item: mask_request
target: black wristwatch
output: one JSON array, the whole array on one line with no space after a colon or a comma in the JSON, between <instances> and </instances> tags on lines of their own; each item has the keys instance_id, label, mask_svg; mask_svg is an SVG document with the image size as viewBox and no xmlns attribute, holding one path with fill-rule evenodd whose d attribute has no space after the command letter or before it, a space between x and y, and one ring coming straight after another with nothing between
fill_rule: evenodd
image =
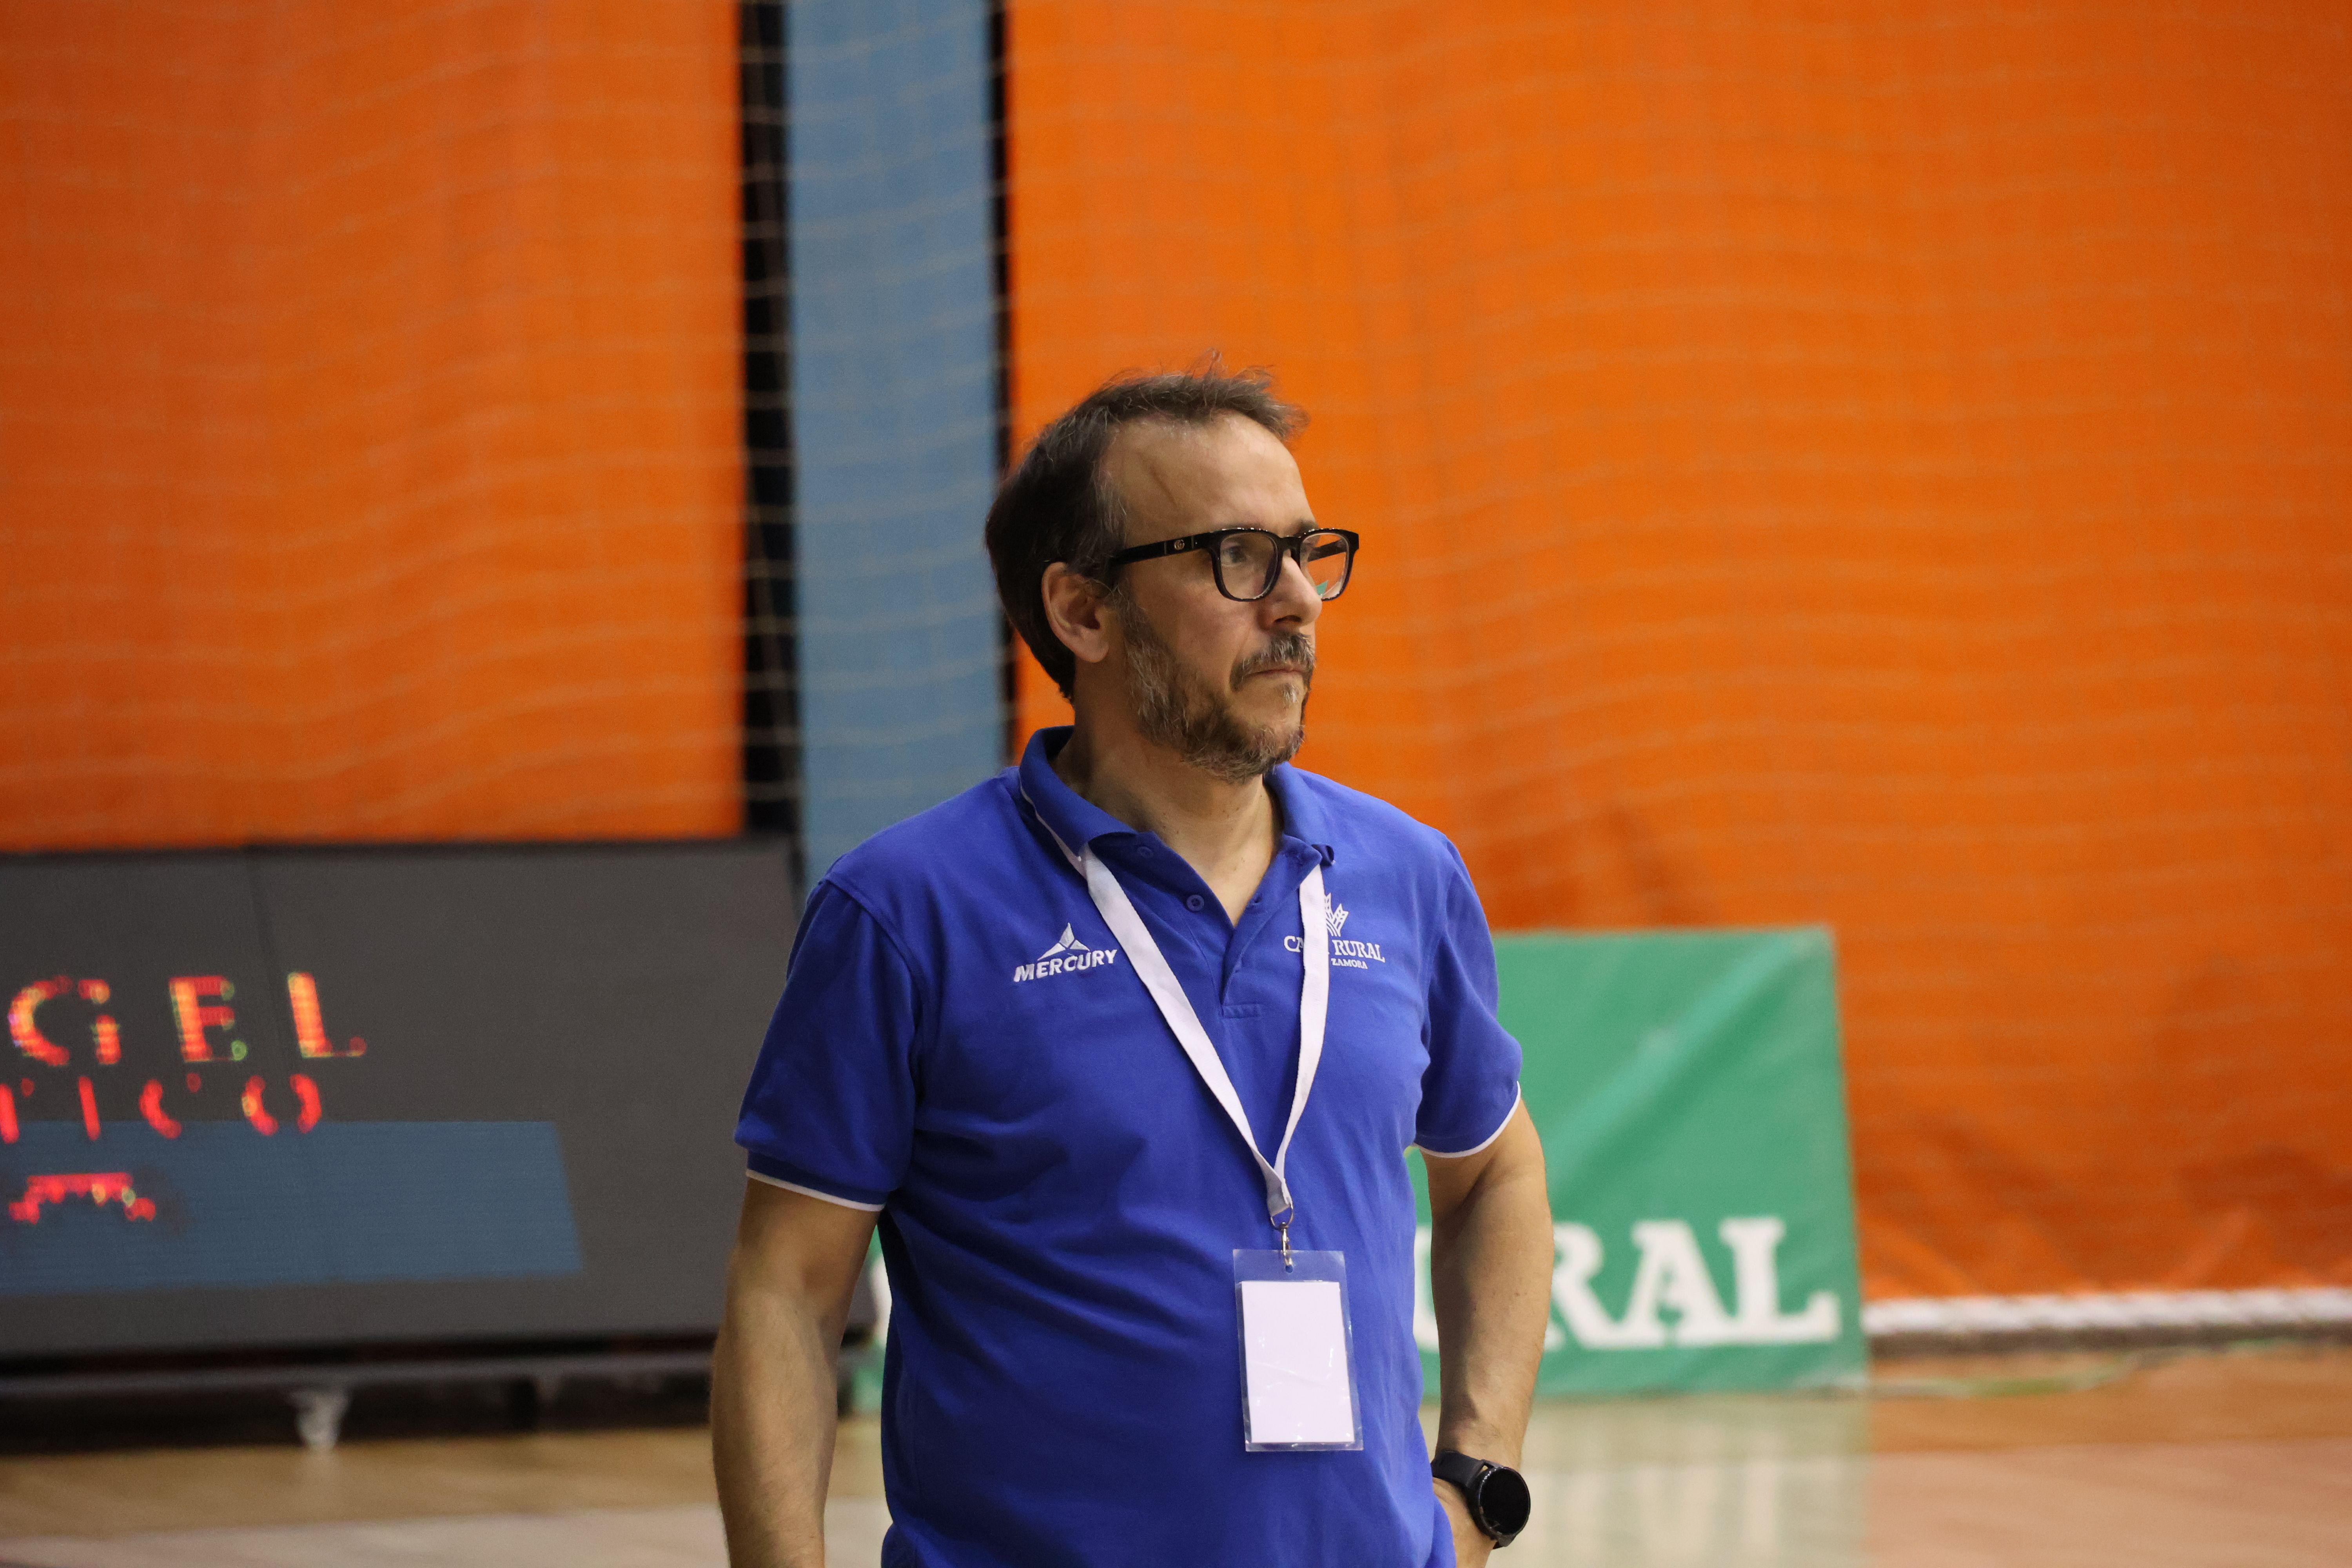
<instances>
[{"instance_id":1,"label":"black wristwatch","mask_svg":"<svg viewBox=\"0 0 2352 1568\"><path fill-rule=\"evenodd\" d=\"M1431 1466L1433 1477L1452 1483L1465 1498L1472 1521L1498 1547L1507 1546L1527 1527L1531 1512L1532 1498L1525 1480L1517 1470L1448 1449L1436 1453Z\"/></svg>"}]
</instances>

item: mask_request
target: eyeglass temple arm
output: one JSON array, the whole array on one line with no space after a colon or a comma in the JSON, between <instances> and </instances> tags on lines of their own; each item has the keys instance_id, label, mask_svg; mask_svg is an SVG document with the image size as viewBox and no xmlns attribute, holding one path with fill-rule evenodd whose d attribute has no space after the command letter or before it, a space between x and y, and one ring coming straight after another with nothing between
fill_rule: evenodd
<instances>
[{"instance_id":1,"label":"eyeglass temple arm","mask_svg":"<svg viewBox=\"0 0 2352 1568\"><path fill-rule=\"evenodd\" d=\"M1185 536L1153 543L1124 549L1108 557L1105 564L1113 565L1193 551L1202 547L1200 536Z\"/></svg>"}]
</instances>

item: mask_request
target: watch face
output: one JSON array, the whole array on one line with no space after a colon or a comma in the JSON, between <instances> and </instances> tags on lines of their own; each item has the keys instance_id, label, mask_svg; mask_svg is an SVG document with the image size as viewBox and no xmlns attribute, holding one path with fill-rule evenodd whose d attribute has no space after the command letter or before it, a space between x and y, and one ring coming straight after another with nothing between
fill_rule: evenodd
<instances>
[{"instance_id":1,"label":"watch face","mask_svg":"<svg viewBox=\"0 0 2352 1568\"><path fill-rule=\"evenodd\" d=\"M1531 1494L1523 1478L1515 1470L1499 1467L1487 1474L1478 1490L1478 1509L1491 1532L1512 1537L1525 1529L1531 1513Z\"/></svg>"}]
</instances>

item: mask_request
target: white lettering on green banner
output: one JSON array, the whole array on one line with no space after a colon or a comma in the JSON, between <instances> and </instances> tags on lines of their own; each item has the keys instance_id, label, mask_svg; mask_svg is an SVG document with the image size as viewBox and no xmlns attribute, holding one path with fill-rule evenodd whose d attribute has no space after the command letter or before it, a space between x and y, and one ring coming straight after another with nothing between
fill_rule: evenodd
<instances>
[{"instance_id":1,"label":"white lettering on green banner","mask_svg":"<svg viewBox=\"0 0 2352 1568\"><path fill-rule=\"evenodd\" d=\"M1500 935L1501 1019L1524 1046L1523 1098L1544 1145L1556 1227L1553 1301L1538 1388L1550 1394L1853 1385L1865 1371L1832 943L1823 930ZM1415 1326L1430 1394L1435 1394L1437 1331L1428 1289L1428 1234L1419 1237Z\"/></svg>"},{"instance_id":2,"label":"white lettering on green banner","mask_svg":"<svg viewBox=\"0 0 2352 1568\"><path fill-rule=\"evenodd\" d=\"M1716 1228L1733 1262L1734 1306L1727 1311L1691 1225L1679 1219L1644 1220L1632 1226L1640 1259L1627 1301L1613 1316L1595 1293L1591 1281L1604 1263L1603 1243L1590 1226L1570 1222L1555 1226L1556 1257L1552 1290L1555 1317L1547 1329L1546 1350L1561 1349L1570 1335L1582 1349L1599 1351L1650 1349L1668 1346L1784 1345L1834 1342L1841 1332L1840 1299L1829 1289L1814 1290L1800 1311L1782 1311L1776 1253L1787 1227L1777 1215L1724 1219ZM1424 1351L1438 1348L1437 1328L1428 1267L1431 1230L1422 1226L1417 1236L1416 1341Z\"/></svg>"}]
</instances>

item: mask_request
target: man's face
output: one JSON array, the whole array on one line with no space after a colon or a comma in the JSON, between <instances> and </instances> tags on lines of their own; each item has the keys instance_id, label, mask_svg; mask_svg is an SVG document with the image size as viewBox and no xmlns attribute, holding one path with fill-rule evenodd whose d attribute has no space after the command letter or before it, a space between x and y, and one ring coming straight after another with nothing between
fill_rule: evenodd
<instances>
[{"instance_id":1,"label":"man's face","mask_svg":"<svg viewBox=\"0 0 2352 1568\"><path fill-rule=\"evenodd\" d=\"M1146 736L1213 774L1236 781L1255 777L1295 753L1304 739L1304 712L1315 663L1315 626L1322 604L1295 562L1285 561L1276 586L1261 600L1238 603L1219 592L1208 552L1193 552L1121 566L1108 606L1119 627L1133 710ZM1126 504L1126 544L1133 546L1226 527L1253 527L1287 536L1315 526L1296 462L1278 438L1245 417L1231 415L1203 427L1145 421L1119 431L1107 458L1106 475Z\"/></svg>"}]
</instances>

